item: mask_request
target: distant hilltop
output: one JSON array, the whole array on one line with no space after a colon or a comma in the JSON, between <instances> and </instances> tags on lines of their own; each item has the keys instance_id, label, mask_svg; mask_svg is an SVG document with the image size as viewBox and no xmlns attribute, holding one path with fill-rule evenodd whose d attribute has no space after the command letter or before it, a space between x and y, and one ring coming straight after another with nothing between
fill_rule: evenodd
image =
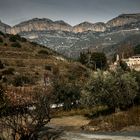
<instances>
[{"instance_id":1,"label":"distant hilltop","mask_svg":"<svg viewBox=\"0 0 140 140\"><path fill-rule=\"evenodd\" d=\"M26 21L20 23L12 27L4 23L0 22L0 31L10 34L18 34L23 37L29 40L30 41L43 45L50 48L67 57L72 58L78 58L80 52L87 51L87 50L103 52L109 57L113 55L117 50L120 46L131 46L133 47L139 44L140 44L140 13L136 13L138 14L122 14L117 17L114 18L105 23L101 22L93 23L86 21L74 26L72 26L64 21L61 20L55 21L45 18L36 18Z\"/></svg>"},{"instance_id":2,"label":"distant hilltop","mask_svg":"<svg viewBox=\"0 0 140 140\"><path fill-rule=\"evenodd\" d=\"M79 24L75 26L72 26L65 22L61 20L59 21L53 21L49 19L45 18L39 19L41 18L36 18L26 21L20 23L12 27L0 21L0 29L3 33L4 32L12 34L17 34L22 32L37 31L55 30L65 31L78 33L79 32L91 31L98 32L103 32L107 30L109 28L115 27L122 26L132 23L139 22L140 20L140 13L135 13L137 14L122 14L117 17L113 19L112 19L106 23L101 22L97 23L84 22Z\"/></svg>"}]
</instances>

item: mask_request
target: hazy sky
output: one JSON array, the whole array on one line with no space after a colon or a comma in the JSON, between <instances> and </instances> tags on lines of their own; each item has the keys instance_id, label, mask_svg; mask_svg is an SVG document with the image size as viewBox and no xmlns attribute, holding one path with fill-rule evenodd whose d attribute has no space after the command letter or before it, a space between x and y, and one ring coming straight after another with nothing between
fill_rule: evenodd
<instances>
[{"instance_id":1,"label":"hazy sky","mask_svg":"<svg viewBox=\"0 0 140 140\"><path fill-rule=\"evenodd\" d=\"M37 17L40 18L49 18L53 20L60 20L60 19L65 21L72 25L75 25L79 23L84 21L95 22L99 22L101 21L106 22L106 21L123 13L140 13L140 0L0 0L0 19L4 22L10 25L14 25L22 21Z\"/></svg>"}]
</instances>

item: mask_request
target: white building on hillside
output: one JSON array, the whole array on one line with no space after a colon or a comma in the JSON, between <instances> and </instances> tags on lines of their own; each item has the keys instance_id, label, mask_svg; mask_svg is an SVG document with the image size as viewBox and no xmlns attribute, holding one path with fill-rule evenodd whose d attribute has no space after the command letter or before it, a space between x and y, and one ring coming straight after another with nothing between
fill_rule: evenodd
<instances>
[{"instance_id":1,"label":"white building on hillside","mask_svg":"<svg viewBox=\"0 0 140 140\"><path fill-rule=\"evenodd\" d=\"M131 68L129 69L134 69L138 71L140 71L140 55L135 55L137 56L133 56L127 59L122 59L122 61L124 61L128 66L129 67Z\"/></svg>"}]
</instances>

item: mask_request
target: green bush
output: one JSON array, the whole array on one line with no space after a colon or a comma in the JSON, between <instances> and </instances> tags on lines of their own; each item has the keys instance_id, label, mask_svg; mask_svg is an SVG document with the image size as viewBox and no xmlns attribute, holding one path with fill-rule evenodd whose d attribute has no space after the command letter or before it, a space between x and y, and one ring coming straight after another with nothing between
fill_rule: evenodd
<instances>
[{"instance_id":1,"label":"green bush","mask_svg":"<svg viewBox=\"0 0 140 140\"><path fill-rule=\"evenodd\" d=\"M130 71L130 69L127 64L126 62L122 61L120 61L120 67L125 71Z\"/></svg>"},{"instance_id":2,"label":"green bush","mask_svg":"<svg viewBox=\"0 0 140 140\"><path fill-rule=\"evenodd\" d=\"M0 35L4 36L5 34L4 33L0 31Z\"/></svg>"},{"instance_id":3,"label":"green bush","mask_svg":"<svg viewBox=\"0 0 140 140\"><path fill-rule=\"evenodd\" d=\"M107 59L105 54L101 52L88 52L86 53L80 53L80 55L79 59L80 63L81 63L92 69L96 70L97 69L102 69L100 70L108 68L107 67Z\"/></svg>"},{"instance_id":4,"label":"green bush","mask_svg":"<svg viewBox=\"0 0 140 140\"><path fill-rule=\"evenodd\" d=\"M123 109L124 109L132 105L137 94L138 86L138 84L135 78L129 72L125 73L121 71L117 71L113 73L105 73L101 71L100 71L96 73L92 73L88 82L84 90L83 89L83 94L81 99L81 103L84 105L90 106L101 105L105 105L112 109L118 109L116 108Z\"/></svg>"},{"instance_id":5,"label":"green bush","mask_svg":"<svg viewBox=\"0 0 140 140\"><path fill-rule=\"evenodd\" d=\"M14 43L12 43L11 46L17 48L21 48L22 47L20 43L16 42Z\"/></svg>"},{"instance_id":6,"label":"green bush","mask_svg":"<svg viewBox=\"0 0 140 140\"><path fill-rule=\"evenodd\" d=\"M138 71L132 71L131 73L133 77L135 77L138 84L138 89L139 87L137 94L135 98L134 103L140 105L140 72Z\"/></svg>"},{"instance_id":7,"label":"green bush","mask_svg":"<svg viewBox=\"0 0 140 140\"><path fill-rule=\"evenodd\" d=\"M67 111L72 109L73 108L77 108L78 106L78 102L77 102L80 98L80 87L76 85L74 84L76 83L69 83L65 81L66 82L62 82L59 80L55 80L54 83L54 94L53 94L55 99L55 103L57 104L62 103L63 105L63 109Z\"/></svg>"},{"instance_id":8,"label":"green bush","mask_svg":"<svg viewBox=\"0 0 140 140\"><path fill-rule=\"evenodd\" d=\"M17 41L17 37L15 35L11 35L9 38L9 41L12 42L16 42Z\"/></svg>"},{"instance_id":9,"label":"green bush","mask_svg":"<svg viewBox=\"0 0 140 140\"><path fill-rule=\"evenodd\" d=\"M140 54L140 45L138 45L134 47L134 54Z\"/></svg>"},{"instance_id":10,"label":"green bush","mask_svg":"<svg viewBox=\"0 0 140 140\"><path fill-rule=\"evenodd\" d=\"M11 42L21 41L23 39L19 36L21 35L16 34L18 35L10 35L9 40Z\"/></svg>"}]
</instances>

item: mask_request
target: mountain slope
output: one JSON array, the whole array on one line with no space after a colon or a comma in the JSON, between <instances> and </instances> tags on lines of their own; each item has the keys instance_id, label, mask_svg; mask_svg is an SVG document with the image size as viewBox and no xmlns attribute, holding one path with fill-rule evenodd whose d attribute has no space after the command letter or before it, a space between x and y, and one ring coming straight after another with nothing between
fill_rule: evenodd
<instances>
[{"instance_id":1,"label":"mountain slope","mask_svg":"<svg viewBox=\"0 0 140 140\"><path fill-rule=\"evenodd\" d=\"M40 19L36 18L28 21L26 21L14 26L14 27L10 28L10 30L6 30L8 33L15 34L17 33L31 41L44 45L68 57L76 58L78 57L80 52L85 50L90 49L94 51L103 51L109 56L117 49L113 49L118 47L124 44L124 39L126 43L130 42L132 46L136 45L139 43L140 29L140 15L139 13L137 14L123 14L111 20L106 23L94 23L84 22L77 25L73 27L63 21L53 21L49 19ZM137 40L133 37L136 35L138 39ZM131 38L130 40L127 38Z\"/></svg>"},{"instance_id":2,"label":"mountain slope","mask_svg":"<svg viewBox=\"0 0 140 140\"><path fill-rule=\"evenodd\" d=\"M108 21L106 25L108 26L106 27L113 27L124 26L124 25L133 23L138 22L140 21L140 13L136 14L124 14L120 15L117 17L109 21Z\"/></svg>"},{"instance_id":3,"label":"mountain slope","mask_svg":"<svg viewBox=\"0 0 140 140\"><path fill-rule=\"evenodd\" d=\"M0 21L0 31L5 32L3 33L10 32L8 31L12 28L10 26Z\"/></svg>"},{"instance_id":4,"label":"mountain slope","mask_svg":"<svg viewBox=\"0 0 140 140\"><path fill-rule=\"evenodd\" d=\"M46 73L46 71L49 71L50 77L51 77L55 78L59 73L59 77L65 75L67 78L69 74L69 71L74 72L74 70L77 69L77 72L74 73L79 73L79 77L83 75L86 71L86 68L79 63L77 62L70 62L66 59L54 51L46 47L30 42L23 38L17 35L16 36L7 34L0 34L0 38L4 41L0 44L0 82L10 87L13 86L19 86L32 87L40 86L44 85L44 73ZM79 71L81 71L80 75Z\"/></svg>"},{"instance_id":5,"label":"mountain slope","mask_svg":"<svg viewBox=\"0 0 140 140\"><path fill-rule=\"evenodd\" d=\"M63 21L55 21L55 22L49 19L43 18L44 19L34 18L34 19L26 21L14 26L15 27L12 27L10 32L8 33L15 34L22 32L38 31L51 30L59 30L65 31L69 31L73 30L71 29L72 27L68 24Z\"/></svg>"},{"instance_id":6,"label":"mountain slope","mask_svg":"<svg viewBox=\"0 0 140 140\"><path fill-rule=\"evenodd\" d=\"M105 24L100 22L98 23L93 24L88 22L82 22L84 23L80 23L80 24L73 27L73 30L75 33L89 31L100 32L104 32L106 29L106 25Z\"/></svg>"}]
</instances>

